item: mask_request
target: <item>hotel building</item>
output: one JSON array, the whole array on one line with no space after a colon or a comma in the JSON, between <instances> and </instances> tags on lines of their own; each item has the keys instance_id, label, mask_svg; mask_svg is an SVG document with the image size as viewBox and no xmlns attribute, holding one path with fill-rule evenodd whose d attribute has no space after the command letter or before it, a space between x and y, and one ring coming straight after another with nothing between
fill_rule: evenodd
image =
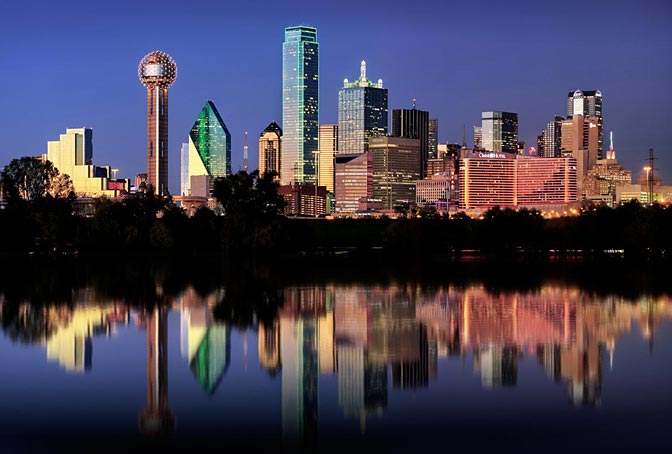
<instances>
[{"instance_id":1,"label":"hotel building","mask_svg":"<svg viewBox=\"0 0 672 454\"><path fill-rule=\"evenodd\" d=\"M571 157L563 158L538 158L505 153L478 153L470 153L460 160L459 203L460 209L478 212L497 206L504 208L529 208L544 209L548 207L556 208L575 204L577 200L577 160Z\"/></svg>"}]
</instances>

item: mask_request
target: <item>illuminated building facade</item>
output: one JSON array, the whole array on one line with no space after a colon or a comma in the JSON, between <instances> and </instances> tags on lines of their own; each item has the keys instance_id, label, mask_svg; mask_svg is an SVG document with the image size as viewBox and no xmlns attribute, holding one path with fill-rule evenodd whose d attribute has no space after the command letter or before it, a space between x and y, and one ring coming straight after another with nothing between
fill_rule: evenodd
<instances>
[{"instance_id":1,"label":"illuminated building facade","mask_svg":"<svg viewBox=\"0 0 672 454\"><path fill-rule=\"evenodd\" d=\"M388 130L388 90L383 87L382 78L375 83L367 79L366 72L366 62L362 61L360 67L360 78L351 83L345 78L343 87L339 91L338 100L339 104L338 119L339 134L338 147L339 153L351 154L367 152L370 137L386 135Z\"/></svg>"},{"instance_id":2,"label":"illuminated building facade","mask_svg":"<svg viewBox=\"0 0 672 454\"><path fill-rule=\"evenodd\" d=\"M318 150L319 106L319 47L316 28L303 26L286 27L283 48L283 79L282 83L283 117L283 138L281 168L281 184L285 185L295 182L303 183L315 180L315 157L313 152Z\"/></svg>"},{"instance_id":3,"label":"illuminated building facade","mask_svg":"<svg viewBox=\"0 0 672 454\"><path fill-rule=\"evenodd\" d=\"M46 158L59 170L60 175L68 175L72 182L75 194L81 197L98 197L102 196L115 197L123 190L128 191L130 187L129 180L118 180L112 176L113 169L109 166L93 166L93 130L89 128L67 128L65 134L61 134L59 141L48 141Z\"/></svg>"},{"instance_id":4,"label":"illuminated building facade","mask_svg":"<svg viewBox=\"0 0 672 454\"><path fill-rule=\"evenodd\" d=\"M547 206L570 205L577 201L577 167L575 158L547 158L527 157L501 153L473 153L460 160L459 205L462 210L485 210L496 206L512 208L522 207L533 208L542 208Z\"/></svg>"},{"instance_id":5,"label":"illuminated building facade","mask_svg":"<svg viewBox=\"0 0 672 454\"><path fill-rule=\"evenodd\" d=\"M138 76L141 82L147 89L147 166L148 179L147 186L152 188L157 195L165 195L169 193L168 188L168 89L175 81L177 74L177 67L172 57L162 51L155 51L143 57L138 68Z\"/></svg>"},{"instance_id":6,"label":"illuminated building facade","mask_svg":"<svg viewBox=\"0 0 672 454\"><path fill-rule=\"evenodd\" d=\"M362 198L369 198L373 196L373 162L371 153L360 153L356 154L337 154L335 158L335 194L336 200L335 209L337 214L351 214L356 212L359 207L359 200Z\"/></svg>"},{"instance_id":7,"label":"illuminated building facade","mask_svg":"<svg viewBox=\"0 0 672 454\"><path fill-rule=\"evenodd\" d=\"M439 120L435 118L433 119L429 119L428 142L428 148L429 158L434 158L438 157L438 145L439 141L438 138L438 134Z\"/></svg>"},{"instance_id":8,"label":"illuminated building facade","mask_svg":"<svg viewBox=\"0 0 672 454\"><path fill-rule=\"evenodd\" d=\"M191 189L191 177L207 175L212 183L218 177L225 177L231 173L231 136L213 102L207 101L198 116L189 134L189 155L188 166L190 191Z\"/></svg>"},{"instance_id":9,"label":"illuminated building facade","mask_svg":"<svg viewBox=\"0 0 672 454\"><path fill-rule=\"evenodd\" d=\"M431 204L436 205L440 212L447 209L448 202L452 199L452 193L451 186L454 190L455 176L448 173L441 174L431 175L424 179L416 181L416 202L419 206L427 204Z\"/></svg>"},{"instance_id":10,"label":"illuminated building facade","mask_svg":"<svg viewBox=\"0 0 672 454\"><path fill-rule=\"evenodd\" d=\"M278 187L278 194L284 197L286 204L284 211L284 215L295 216L322 216L326 214L326 207L327 191L324 186L316 186L315 184L305 183L301 184L296 183L288 185L282 185Z\"/></svg>"},{"instance_id":11,"label":"illuminated building facade","mask_svg":"<svg viewBox=\"0 0 672 454\"><path fill-rule=\"evenodd\" d=\"M603 111L603 99L600 90L588 91L577 90L568 93L567 102L567 116L572 117L576 115L583 115L585 118L590 117L596 117L595 124L597 130L597 155L596 159L600 159L605 158L604 151Z\"/></svg>"},{"instance_id":12,"label":"illuminated building facade","mask_svg":"<svg viewBox=\"0 0 672 454\"><path fill-rule=\"evenodd\" d=\"M282 130L275 122L271 122L260 134L258 150L259 173L262 175L268 172L275 172L279 180L281 173L282 147Z\"/></svg>"},{"instance_id":13,"label":"illuminated building facade","mask_svg":"<svg viewBox=\"0 0 672 454\"><path fill-rule=\"evenodd\" d=\"M180 195L185 196L189 195L189 143L182 143L180 151Z\"/></svg>"},{"instance_id":14,"label":"illuminated building facade","mask_svg":"<svg viewBox=\"0 0 672 454\"><path fill-rule=\"evenodd\" d=\"M413 109L394 109L392 115L392 136L396 137L419 140L419 166L418 171L420 177L424 177L426 162L430 157L429 152L429 112L415 109L415 99Z\"/></svg>"},{"instance_id":15,"label":"illuminated building facade","mask_svg":"<svg viewBox=\"0 0 672 454\"><path fill-rule=\"evenodd\" d=\"M481 127L482 139L482 148L487 151L502 153L507 153L516 154L518 150L518 114L509 112L496 112L491 111L487 112L482 112L482 123Z\"/></svg>"},{"instance_id":16,"label":"illuminated building facade","mask_svg":"<svg viewBox=\"0 0 672 454\"><path fill-rule=\"evenodd\" d=\"M474 150L479 150L483 149L482 134L482 126L473 126L473 146Z\"/></svg>"},{"instance_id":17,"label":"illuminated building facade","mask_svg":"<svg viewBox=\"0 0 672 454\"><path fill-rule=\"evenodd\" d=\"M420 177L419 167L420 161L420 140L398 137L377 137L371 139L369 148L372 155L373 167L373 198L382 199L383 208L390 210L400 203L414 203L416 199L415 190L415 183Z\"/></svg>"},{"instance_id":18,"label":"illuminated building facade","mask_svg":"<svg viewBox=\"0 0 672 454\"><path fill-rule=\"evenodd\" d=\"M326 124L320 125L319 136L317 167L318 175L318 184L326 187L328 192L334 193L334 158L339 149L339 124Z\"/></svg>"},{"instance_id":19,"label":"illuminated building facade","mask_svg":"<svg viewBox=\"0 0 672 454\"><path fill-rule=\"evenodd\" d=\"M565 119L561 116L555 116L553 121L548 122L538 141L538 156L543 157L561 157L561 143L562 123Z\"/></svg>"},{"instance_id":20,"label":"illuminated building facade","mask_svg":"<svg viewBox=\"0 0 672 454\"><path fill-rule=\"evenodd\" d=\"M608 155L611 159L598 159L592 169L589 170L583 184L583 189L586 199L595 201L604 202L609 206L613 207L617 201L616 194L616 186L632 184L632 171L624 169L622 165L618 164L613 149L610 149Z\"/></svg>"}]
</instances>

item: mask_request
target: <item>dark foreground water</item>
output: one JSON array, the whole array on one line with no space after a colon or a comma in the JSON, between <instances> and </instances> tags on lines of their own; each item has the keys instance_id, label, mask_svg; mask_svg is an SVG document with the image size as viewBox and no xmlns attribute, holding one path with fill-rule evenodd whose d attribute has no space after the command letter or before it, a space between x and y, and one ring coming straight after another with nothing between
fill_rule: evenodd
<instances>
[{"instance_id":1,"label":"dark foreground water","mask_svg":"<svg viewBox=\"0 0 672 454\"><path fill-rule=\"evenodd\" d=\"M332 280L322 276L311 281L278 285L270 268L263 278L240 281L184 279L170 287L171 272L148 273L125 271L112 280L78 271L73 274L54 264L47 268L31 267L43 277L16 285L6 276L0 293L2 329L0 336L0 452L84 452L181 449L186 452L207 447L230 452L263 451L414 452L432 449L459 452L653 452L669 450L672 425L672 300L667 293L635 287L617 292L589 287L565 268L552 279L521 279L505 286L492 284L493 270L452 281L450 273L429 282L406 278Z\"/></svg>"}]
</instances>

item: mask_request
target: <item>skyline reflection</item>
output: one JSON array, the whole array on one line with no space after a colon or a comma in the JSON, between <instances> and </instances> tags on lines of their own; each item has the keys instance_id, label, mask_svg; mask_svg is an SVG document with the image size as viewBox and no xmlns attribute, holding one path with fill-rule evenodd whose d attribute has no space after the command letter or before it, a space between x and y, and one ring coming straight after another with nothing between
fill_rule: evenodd
<instances>
[{"instance_id":1,"label":"skyline reflection","mask_svg":"<svg viewBox=\"0 0 672 454\"><path fill-rule=\"evenodd\" d=\"M138 329L146 338L146 406L138 411L140 432L154 435L180 433L181 413L168 405L175 394L189 393L182 384L168 386L170 375L186 368L203 396L211 398L230 391L229 373L262 374L278 385L279 418L275 423L284 441L314 447L324 423L337 415L356 424L360 433L366 435L370 421L385 421L388 410L394 412L393 396L461 385L445 374L445 361L462 363L485 394L497 389L516 389L528 382L533 370L542 371L548 382L564 384L567 403L571 406L600 406L604 397L605 376L619 356L619 339L636 332L651 353L655 348L654 336L664 320L672 321L672 302L669 296L627 298L616 296L596 297L577 288L546 284L533 291L490 292L482 285L425 287L407 283L381 284L335 284L292 286L280 290L282 304L271 318L256 317L249 326L216 317L218 308L226 299L227 289L220 287L202 296L192 286L152 308L139 308L118 299L98 298L94 289L79 290L70 305L8 304L0 293L2 333L14 343L45 351L44 362L57 364L67 375L96 371L98 344ZM247 364L248 355L257 362Z\"/></svg>"}]
</instances>

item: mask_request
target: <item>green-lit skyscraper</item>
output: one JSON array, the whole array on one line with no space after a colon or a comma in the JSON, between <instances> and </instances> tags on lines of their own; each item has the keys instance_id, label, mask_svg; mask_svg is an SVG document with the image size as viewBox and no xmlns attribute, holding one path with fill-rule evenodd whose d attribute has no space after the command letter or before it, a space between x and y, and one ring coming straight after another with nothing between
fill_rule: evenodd
<instances>
[{"instance_id":1,"label":"green-lit skyscraper","mask_svg":"<svg viewBox=\"0 0 672 454\"><path fill-rule=\"evenodd\" d=\"M315 157L314 152L318 150L319 113L319 47L316 28L303 26L295 26L285 28L285 40L283 44L283 83L282 87L283 117L283 131L281 185L296 182L315 181Z\"/></svg>"},{"instance_id":2,"label":"green-lit skyscraper","mask_svg":"<svg viewBox=\"0 0 672 454\"><path fill-rule=\"evenodd\" d=\"M189 147L188 170L189 180L193 177L206 175L213 180L218 177L224 177L231 174L231 135L212 101L207 101L198 116L189 134ZM190 182L188 189L192 190Z\"/></svg>"}]
</instances>

